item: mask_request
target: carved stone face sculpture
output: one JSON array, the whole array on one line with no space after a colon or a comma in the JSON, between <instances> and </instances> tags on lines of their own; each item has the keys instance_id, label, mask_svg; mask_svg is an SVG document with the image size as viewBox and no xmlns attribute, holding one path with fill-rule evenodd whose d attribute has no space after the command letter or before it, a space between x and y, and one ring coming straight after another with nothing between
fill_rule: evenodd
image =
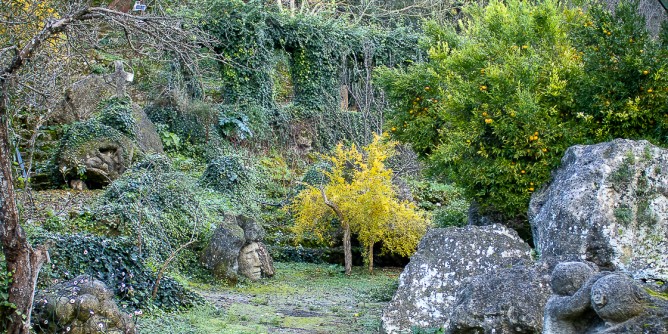
<instances>
[{"instance_id":1,"label":"carved stone face sculpture","mask_svg":"<svg viewBox=\"0 0 668 334\"><path fill-rule=\"evenodd\" d=\"M555 294L563 296L571 296L583 286L587 280L591 277L594 272L594 270L584 263L580 262L563 262L558 264L553 271L551 282L551 288Z\"/></svg>"},{"instance_id":2,"label":"carved stone face sculpture","mask_svg":"<svg viewBox=\"0 0 668 334\"><path fill-rule=\"evenodd\" d=\"M262 274L262 263L259 256L258 251L259 247L257 243L251 243L241 249L238 260L239 266L239 273L247 277L252 280L257 280L261 278Z\"/></svg>"},{"instance_id":3,"label":"carved stone face sculpture","mask_svg":"<svg viewBox=\"0 0 668 334\"><path fill-rule=\"evenodd\" d=\"M643 313L645 306L644 300L646 299L641 289L629 278L623 275L617 274L611 274L600 279L592 286L591 295L591 302L592 306L601 319L612 324L621 323L626 321Z\"/></svg>"}]
</instances>

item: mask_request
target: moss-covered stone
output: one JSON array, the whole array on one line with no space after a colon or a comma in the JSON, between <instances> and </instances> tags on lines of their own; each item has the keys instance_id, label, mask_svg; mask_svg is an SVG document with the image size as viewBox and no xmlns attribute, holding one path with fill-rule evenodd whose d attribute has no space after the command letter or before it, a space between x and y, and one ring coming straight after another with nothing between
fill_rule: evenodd
<instances>
[{"instance_id":1,"label":"moss-covered stone","mask_svg":"<svg viewBox=\"0 0 668 334\"><path fill-rule=\"evenodd\" d=\"M63 179L67 182L76 179L84 180L89 187L98 188L108 184L119 177L125 170L137 157L140 153L133 140L118 130L102 123L95 119L72 124L61 139L60 146L55 158L55 165Z\"/></svg>"}]
</instances>

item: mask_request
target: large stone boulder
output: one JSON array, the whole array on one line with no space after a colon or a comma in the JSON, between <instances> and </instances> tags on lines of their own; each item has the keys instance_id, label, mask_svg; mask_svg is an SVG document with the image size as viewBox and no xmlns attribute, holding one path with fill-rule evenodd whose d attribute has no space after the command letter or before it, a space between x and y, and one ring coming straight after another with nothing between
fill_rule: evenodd
<instances>
[{"instance_id":1,"label":"large stone boulder","mask_svg":"<svg viewBox=\"0 0 668 334\"><path fill-rule=\"evenodd\" d=\"M411 258L410 262L400 276L398 289L393 299L385 309L382 316L382 330L386 333L410 333L412 327L429 328L442 327L456 304L458 293L471 277L479 275L492 275L501 269L531 262L530 247L517 236L516 232L499 225L492 225L482 227L470 226L463 228L431 229L422 239L415 254Z\"/></svg>"},{"instance_id":2,"label":"large stone boulder","mask_svg":"<svg viewBox=\"0 0 668 334\"><path fill-rule=\"evenodd\" d=\"M543 325L543 309L550 295L550 274L547 263L540 263L533 266L521 266L501 269L492 273L476 276L470 279L460 290L445 323L445 333L522 333L531 334L540 332Z\"/></svg>"},{"instance_id":3,"label":"large stone boulder","mask_svg":"<svg viewBox=\"0 0 668 334\"><path fill-rule=\"evenodd\" d=\"M57 284L51 288L40 293L36 296L34 310L33 329L39 333L63 333L84 334L100 332L118 334L136 333L134 323L129 315L122 313L113 298L114 294L103 282L93 279L88 276L78 276L72 280Z\"/></svg>"},{"instance_id":4,"label":"large stone boulder","mask_svg":"<svg viewBox=\"0 0 668 334\"><path fill-rule=\"evenodd\" d=\"M64 124L68 124L77 121L83 121L89 119L98 109L101 97L111 96L114 91L114 86L111 77L96 74L92 74L80 79L65 91L65 95L63 99L54 110L54 122Z\"/></svg>"},{"instance_id":5,"label":"large stone boulder","mask_svg":"<svg viewBox=\"0 0 668 334\"><path fill-rule=\"evenodd\" d=\"M588 146L579 145L569 148L566 152L560 168L554 173L551 183L534 194L530 202L529 217L537 250L542 257L561 256L575 256L594 263L604 270L615 270L633 273L634 278L650 278L668 280L668 150L657 147L646 141L619 140Z\"/></svg>"},{"instance_id":6,"label":"large stone boulder","mask_svg":"<svg viewBox=\"0 0 668 334\"><path fill-rule=\"evenodd\" d=\"M236 281L239 274L254 280L262 277L272 277L274 272L273 262L269 253L261 241L265 234L263 227L252 219L243 215L237 216L227 215L224 221L220 222L207 246L201 256L201 261L216 277L229 280Z\"/></svg>"},{"instance_id":7,"label":"large stone boulder","mask_svg":"<svg viewBox=\"0 0 668 334\"><path fill-rule=\"evenodd\" d=\"M132 163L142 154L164 153L161 140L154 126L140 107L135 104L128 98L120 98L114 97L104 101L97 116L86 121L72 124L61 140L60 146L55 161L59 171L72 188L78 189L89 188L100 188L119 178Z\"/></svg>"}]
</instances>

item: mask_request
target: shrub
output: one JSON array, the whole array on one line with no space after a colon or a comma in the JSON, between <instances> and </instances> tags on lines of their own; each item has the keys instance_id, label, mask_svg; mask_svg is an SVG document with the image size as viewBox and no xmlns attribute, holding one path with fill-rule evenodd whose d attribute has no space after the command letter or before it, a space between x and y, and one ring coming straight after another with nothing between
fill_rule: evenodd
<instances>
[{"instance_id":1,"label":"shrub","mask_svg":"<svg viewBox=\"0 0 668 334\"><path fill-rule=\"evenodd\" d=\"M122 98L115 97L108 99L101 102L101 109L97 120L102 124L106 125L119 131L130 138L136 139L137 123L134 117L132 107L132 101L128 98Z\"/></svg>"},{"instance_id":2,"label":"shrub","mask_svg":"<svg viewBox=\"0 0 668 334\"><path fill-rule=\"evenodd\" d=\"M162 263L173 250L193 239L197 241L190 249L200 249L208 239L215 224L223 219L223 211L228 208L229 204L212 192L199 186L197 180L181 172L175 171L160 156L150 156L149 158L130 169L120 178L112 183L100 198L94 213L97 221L107 228L107 233L133 236L141 247L141 251L147 253L148 257L156 263Z\"/></svg>"},{"instance_id":3,"label":"shrub","mask_svg":"<svg viewBox=\"0 0 668 334\"><path fill-rule=\"evenodd\" d=\"M668 144L668 120L665 116L668 112L668 49L657 40L652 38L646 29L645 18L638 11L638 1L621 1L612 13L604 5L599 4L590 8L586 16L586 22L573 31L572 36L585 73L571 87L576 93L577 106L572 112L576 118L586 124L587 141L592 142L608 141L617 138L646 139L658 144Z\"/></svg>"},{"instance_id":4,"label":"shrub","mask_svg":"<svg viewBox=\"0 0 668 334\"><path fill-rule=\"evenodd\" d=\"M433 171L463 187L466 196L479 203L484 213L500 212L508 219L525 221L528 202L532 193L549 179L550 171L557 166L566 148L575 144L608 140L618 136L649 139L658 144L666 143L666 62L665 51L647 36L643 21L635 13L634 4L621 4L615 14L606 13L600 5L593 6L590 14L560 6L557 1L529 2L515 0L507 2L491 1L488 6L472 5L464 9L471 17L457 29L430 24L427 28L430 61L405 70L380 70L377 77L395 105L389 116L388 129L399 140L410 143L421 156L427 158Z\"/></svg>"},{"instance_id":5,"label":"shrub","mask_svg":"<svg viewBox=\"0 0 668 334\"><path fill-rule=\"evenodd\" d=\"M558 163L562 151L573 142L575 125L564 120L558 113L568 108L573 94L564 88L565 83L579 73L576 53L566 37L569 24L574 21L570 12L553 1L547 1L536 4L514 0L506 4L494 0L487 6L468 6L470 18L463 26L460 34L456 34L453 27L430 27L430 62L405 71L380 71L380 80L397 106L390 115L389 130L396 138L411 143L418 153L429 158L431 165L437 172L454 180L465 189L466 196L478 200L484 208L499 210L512 216L523 215L532 192L548 179L550 170Z\"/></svg>"},{"instance_id":6,"label":"shrub","mask_svg":"<svg viewBox=\"0 0 668 334\"><path fill-rule=\"evenodd\" d=\"M418 209L411 203L399 200L391 180L392 170L386 168L384 162L394 154L395 142L384 142L381 136L375 136L372 143L358 150L354 144L347 149L340 143L333 154L325 158L331 165L331 172L323 172L329 181L320 187L310 186L299 193L289 207L295 214L294 233L300 238L311 233L321 240L329 238L335 220L344 229L343 243L346 254L346 273L350 274L351 263L350 236L353 232L365 249L365 257L371 271L373 267L373 245L382 241L383 251L408 256L414 252L420 239L425 232L430 223L423 211Z\"/></svg>"},{"instance_id":7,"label":"shrub","mask_svg":"<svg viewBox=\"0 0 668 334\"><path fill-rule=\"evenodd\" d=\"M463 189L457 187L449 184L445 184L431 180L426 181L414 181L410 183L411 189L414 199L419 207L425 210L432 212L432 219L436 227L449 227L454 226L459 227L464 226L467 222L467 216L469 203L463 196Z\"/></svg>"},{"instance_id":8,"label":"shrub","mask_svg":"<svg viewBox=\"0 0 668 334\"><path fill-rule=\"evenodd\" d=\"M155 300L151 300L151 293L156 276L152 270L144 264L146 253L141 253L132 239L124 237L114 238L101 237L82 234L72 234L64 235L39 231L33 231L32 240L40 245L47 241L51 243L50 253L52 264L45 266L40 274L39 287L44 287L62 281L71 279L80 275L89 275L94 278L102 281L113 290L120 305L131 310L138 309L150 309L157 307L167 311L191 306L202 301L201 297L194 293L187 290L173 279L166 277L162 279Z\"/></svg>"}]
</instances>

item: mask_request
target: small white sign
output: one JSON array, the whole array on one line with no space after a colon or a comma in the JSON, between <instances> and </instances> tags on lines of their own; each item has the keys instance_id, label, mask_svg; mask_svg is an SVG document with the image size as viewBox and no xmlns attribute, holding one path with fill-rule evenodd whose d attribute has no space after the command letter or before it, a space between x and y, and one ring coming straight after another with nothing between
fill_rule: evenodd
<instances>
[{"instance_id":1,"label":"small white sign","mask_svg":"<svg viewBox=\"0 0 668 334\"><path fill-rule=\"evenodd\" d=\"M145 11L147 7L147 5L143 5L142 6L141 1L136 1L133 7L133 11Z\"/></svg>"}]
</instances>

